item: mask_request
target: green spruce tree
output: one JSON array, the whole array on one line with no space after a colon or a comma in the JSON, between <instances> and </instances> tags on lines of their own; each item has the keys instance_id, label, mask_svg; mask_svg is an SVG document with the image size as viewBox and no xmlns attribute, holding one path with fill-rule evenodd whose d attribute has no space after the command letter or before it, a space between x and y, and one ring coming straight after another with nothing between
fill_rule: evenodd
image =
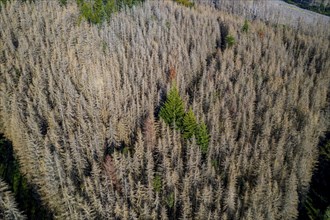
<instances>
[{"instance_id":1,"label":"green spruce tree","mask_svg":"<svg viewBox=\"0 0 330 220\"><path fill-rule=\"evenodd\" d=\"M196 123L196 118L191 108L190 108L186 115L184 116L183 123L183 137L186 139L190 139L195 133L198 126L197 121Z\"/></svg>"},{"instance_id":2,"label":"green spruce tree","mask_svg":"<svg viewBox=\"0 0 330 220\"><path fill-rule=\"evenodd\" d=\"M199 125L197 130L196 131L196 136L197 144L199 145L202 152L202 153L206 154L208 150L209 140L209 134L206 126L204 122Z\"/></svg>"},{"instance_id":3,"label":"green spruce tree","mask_svg":"<svg viewBox=\"0 0 330 220\"><path fill-rule=\"evenodd\" d=\"M246 19L244 22L244 24L242 28L243 33L244 32L248 32L249 28L249 23Z\"/></svg>"},{"instance_id":4,"label":"green spruce tree","mask_svg":"<svg viewBox=\"0 0 330 220\"><path fill-rule=\"evenodd\" d=\"M94 7L94 14L95 18L94 18L96 23L102 23L104 21L105 17L104 5L102 0L95 0Z\"/></svg>"},{"instance_id":5,"label":"green spruce tree","mask_svg":"<svg viewBox=\"0 0 330 220\"><path fill-rule=\"evenodd\" d=\"M228 48L232 47L235 43L235 39L232 35L228 35L225 37L226 47Z\"/></svg>"},{"instance_id":6,"label":"green spruce tree","mask_svg":"<svg viewBox=\"0 0 330 220\"><path fill-rule=\"evenodd\" d=\"M105 15L106 13L106 17L109 21L110 16L114 13L119 10L118 7L117 3L116 5L116 0L108 0L105 5L104 7Z\"/></svg>"},{"instance_id":7,"label":"green spruce tree","mask_svg":"<svg viewBox=\"0 0 330 220\"><path fill-rule=\"evenodd\" d=\"M181 98L175 84L170 90L167 96L167 99L164 105L161 109L160 112L160 116L167 124L173 128L178 129L182 129L183 125L183 119L185 114L184 107L184 103Z\"/></svg>"}]
</instances>

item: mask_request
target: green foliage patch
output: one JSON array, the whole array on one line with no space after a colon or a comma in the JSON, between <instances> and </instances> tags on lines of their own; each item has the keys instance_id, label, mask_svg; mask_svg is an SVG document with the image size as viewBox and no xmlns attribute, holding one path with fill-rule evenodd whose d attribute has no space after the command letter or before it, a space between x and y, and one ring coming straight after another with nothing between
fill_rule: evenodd
<instances>
[{"instance_id":1,"label":"green foliage patch","mask_svg":"<svg viewBox=\"0 0 330 220\"><path fill-rule=\"evenodd\" d=\"M246 20L245 19L243 26L242 27L242 31L247 33L249 30L249 22Z\"/></svg>"},{"instance_id":2,"label":"green foliage patch","mask_svg":"<svg viewBox=\"0 0 330 220\"><path fill-rule=\"evenodd\" d=\"M191 7L189 8L194 7L195 4L192 2L188 0L174 0L174 2L178 2L177 3L182 5L186 7Z\"/></svg>"},{"instance_id":3,"label":"green foliage patch","mask_svg":"<svg viewBox=\"0 0 330 220\"><path fill-rule=\"evenodd\" d=\"M228 48L232 47L235 43L235 38L231 35L227 35L225 39L226 44Z\"/></svg>"},{"instance_id":4,"label":"green foliage patch","mask_svg":"<svg viewBox=\"0 0 330 220\"><path fill-rule=\"evenodd\" d=\"M202 153L206 154L208 150L209 140L209 134L206 126L205 123L201 123L198 127L196 134L197 144L200 146Z\"/></svg>"},{"instance_id":5,"label":"green foliage patch","mask_svg":"<svg viewBox=\"0 0 330 220\"><path fill-rule=\"evenodd\" d=\"M180 130L183 135L184 139L190 139L195 136L197 143L200 147L202 153L206 154L208 150L209 140L209 134L205 123L198 124L195 115L191 109L185 114L184 107L184 103L180 96L177 88L175 84L170 90L167 96L167 100L161 109L159 115L171 128L175 128L176 130Z\"/></svg>"},{"instance_id":6,"label":"green foliage patch","mask_svg":"<svg viewBox=\"0 0 330 220\"><path fill-rule=\"evenodd\" d=\"M162 186L162 182L161 177L160 175L156 175L153 181L153 187L156 192L161 192Z\"/></svg>"},{"instance_id":7,"label":"green foliage patch","mask_svg":"<svg viewBox=\"0 0 330 220\"><path fill-rule=\"evenodd\" d=\"M166 200L166 204L167 204L169 208L173 208L175 203L175 199L174 194L172 191L167 197Z\"/></svg>"},{"instance_id":8,"label":"green foliage patch","mask_svg":"<svg viewBox=\"0 0 330 220\"><path fill-rule=\"evenodd\" d=\"M174 85L169 92L167 96L167 99L164 105L161 109L160 113L160 117L170 126L175 129L180 130L183 128L183 121L185 114L184 107L184 103L179 94L178 89Z\"/></svg>"},{"instance_id":9,"label":"green foliage patch","mask_svg":"<svg viewBox=\"0 0 330 220\"><path fill-rule=\"evenodd\" d=\"M81 19L86 19L89 23L96 24L100 24L105 21L109 20L112 14L126 7L131 7L139 3L144 2L144 0L94 0L90 1L86 0L77 0L78 5L80 9L81 17ZM64 0L59 0L62 1L66 1Z\"/></svg>"},{"instance_id":10,"label":"green foliage patch","mask_svg":"<svg viewBox=\"0 0 330 220\"><path fill-rule=\"evenodd\" d=\"M190 139L195 133L198 126L195 115L194 114L192 110L193 109L189 109L189 110L185 115L183 121L183 137L186 139Z\"/></svg>"}]
</instances>

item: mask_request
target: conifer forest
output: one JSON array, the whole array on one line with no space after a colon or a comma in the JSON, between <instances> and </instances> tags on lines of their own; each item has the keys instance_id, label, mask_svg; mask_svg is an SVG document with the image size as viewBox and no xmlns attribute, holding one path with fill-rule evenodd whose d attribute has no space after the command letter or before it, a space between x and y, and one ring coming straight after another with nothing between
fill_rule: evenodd
<instances>
[{"instance_id":1,"label":"conifer forest","mask_svg":"<svg viewBox=\"0 0 330 220\"><path fill-rule=\"evenodd\" d=\"M186 219L214 220L311 219L330 220L330 17L305 10L279 0L234 0L0 0L0 219L58 219L62 220L105 219ZM323 1L322 6L329 9L330 2Z\"/></svg>"}]
</instances>

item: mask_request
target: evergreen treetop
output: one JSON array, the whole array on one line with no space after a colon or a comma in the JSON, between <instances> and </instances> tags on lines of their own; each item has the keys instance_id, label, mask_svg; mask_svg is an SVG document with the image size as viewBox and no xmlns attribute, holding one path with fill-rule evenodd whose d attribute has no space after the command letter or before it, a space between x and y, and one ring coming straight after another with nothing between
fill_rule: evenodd
<instances>
[{"instance_id":1,"label":"evergreen treetop","mask_svg":"<svg viewBox=\"0 0 330 220\"><path fill-rule=\"evenodd\" d=\"M196 131L196 136L197 144L200 146L202 153L207 153L208 149L209 140L209 136L207 128L204 122L199 125L197 130Z\"/></svg>"},{"instance_id":2,"label":"evergreen treetop","mask_svg":"<svg viewBox=\"0 0 330 220\"><path fill-rule=\"evenodd\" d=\"M185 114L184 107L184 103L181 98L175 84L170 90L167 96L167 99L163 107L161 108L160 112L160 116L167 124L176 129L182 129L183 123L183 119Z\"/></svg>"},{"instance_id":3,"label":"evergreen treetop","mask_svg":"<svg viewBox=\"0 0 330 220\"><path fill-rule=\"evenodd\" d=\"M183 122L183 137L186 139L190 139L196 132L196 130L198 126L195 115L191 108L189 110L184 117Z\"/></svg>"}]
</instances>

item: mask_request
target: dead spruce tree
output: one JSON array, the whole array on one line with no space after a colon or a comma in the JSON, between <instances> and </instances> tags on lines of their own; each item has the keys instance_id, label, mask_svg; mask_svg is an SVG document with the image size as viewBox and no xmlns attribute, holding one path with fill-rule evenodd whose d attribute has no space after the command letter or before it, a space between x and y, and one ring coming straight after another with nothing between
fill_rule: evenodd
<instances>
[{"instance_id":1,"label":"dead spruce tree","mask_svg":"<svg viewBox=\"0 0 330 220\"><path fill-rule=\"evenodd\" d=\"M26 219L25 215L17 208L17 204L13 195L10 191L9 188L4 181L0 178L0 217L1 219L16 220L22 220Z\"/></svg>"}]
</instances>

